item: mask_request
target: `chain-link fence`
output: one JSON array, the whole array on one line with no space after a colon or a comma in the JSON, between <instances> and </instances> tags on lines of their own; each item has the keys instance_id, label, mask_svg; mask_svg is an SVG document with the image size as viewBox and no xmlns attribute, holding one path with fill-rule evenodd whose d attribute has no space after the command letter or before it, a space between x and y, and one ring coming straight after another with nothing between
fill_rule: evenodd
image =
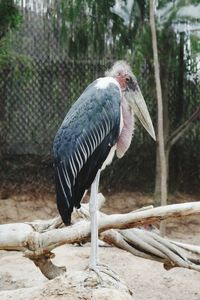
<instances>
[{"instance_id":1,"label":"chain-link fence","mask_svg":"<svg viewBox=\"0 0 200 300\"><path fill-rule=\"evenodd\" d=\"M2 104L2 114L1 118L2 126L2 134L1 138L3 147L2 151L11 154L38 154L42 155L49 154L55 132L63 119L72 102L77 98L87 85L90 82L98 75L103 74L104 67L99 63L90 63L86 62L80 63L73 63L65 61L35 60L31 61L31 74L27 75L23 73L24 65L20 66L21 75L15 75L13 70L1 70L0 75L4 82L1 94L4 100Z\"/></svg>"},{"instance_id":2,"label":"chain-link fence","mask_svg":"<svg viewBox=\"0 0 200 300\"><path fill-rule=\"evenodd\" d=\"M50 11L46 8L42 8L45 14L41 14L41 8L35 7L35 11L22 5L23 23L19 30L10 34L9 41L16 55L15 63L8 64L0 70L0 139L2 155L35 154L43 156L49 155L52 150L52 142L55 134L72 102L77 98L91 81L104 74L105 69L111 65L112 59L102 61L80 60L73 61L69 59L67 48L61 47L54 35L55 27L50 18ZM149 177L152 181L155 171L155 145L139 125L135 132L134 140L130 150L123 161L113 164L113 169L109 176L111 184L113 180L126 183L131 186L133 177L142 183ZM190 185L192 180L197 187L200 177L200 125L196 122L172 150L170 161L170 177L172 181L179 176L180 187L187 179ZM200 94L200 88L199 83L184 79L184 97L189 100L183 103L181 116L177 122L176 117L177 107L176 103L178 82L176 77L172 75L168 83L169 111L171 125L174 128L189 117L199 104ZM156 116L156 107L154 83L149 81L150 74L145 70L138 79L144 96L155 124ZM133 175L126 177L127 172ZM117 179L114 174L118 174Z\"/></svg>"}]
</instances>

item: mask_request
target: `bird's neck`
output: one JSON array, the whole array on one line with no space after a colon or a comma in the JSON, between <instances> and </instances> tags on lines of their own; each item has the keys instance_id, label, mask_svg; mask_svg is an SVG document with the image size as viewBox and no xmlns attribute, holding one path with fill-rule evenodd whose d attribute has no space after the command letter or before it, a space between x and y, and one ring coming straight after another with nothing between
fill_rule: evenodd
<instances>
[{"instance_id":1,"label":"bird's neck","mask_svg":"<svg viewBox=\"0 0 200 300\"><path fill-rule=\"evenodd\" d=\"M122 92L126 90L126 84L125 79L121 76L116 76L115 78L116 80L119 84Z\"/></svg>"},{"instance_id":2,"label":"bird's neck","mask_svg":"<svg viewBox=\"0 0 200 300\"><path fill-rule=\"evenodd\" d=\"M130 146L133 134L134 128L134 120L133 113L131 108L124 97L123 97L121 105L121 120L122 128L120 134L118 138L116 153L119 158L120 158L123 156Z\"/></svg>"}]
</instances>

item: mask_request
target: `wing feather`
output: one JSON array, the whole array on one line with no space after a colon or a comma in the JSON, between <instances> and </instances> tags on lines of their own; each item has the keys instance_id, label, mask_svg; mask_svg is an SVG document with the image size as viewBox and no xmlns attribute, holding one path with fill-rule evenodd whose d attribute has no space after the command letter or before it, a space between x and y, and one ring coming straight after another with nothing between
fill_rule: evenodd
<instances>
[{"instance_id":1,"label":"wing feather","mask_svg":"<svg viewBox=\"0 0 200 300\"><path fill-rule=\"evenodd\" d=\"M55 174L57 201L57 205L62 218L65 224L70 224L71 216L74 207L80 208L80 202L86 189L88 189L93 181L97 172L101 167L108 155L112 146L116 143L120 128L120 100L121 95L118 86L113 83L108 88L98 90L95 86L95 81L81 96L72 107L66 116L54 140L54 154ZM109 92L112 87L112 94Z\"/></svg>"},{"instance_id":2,"label":"wing feather","mask_svg":"<svg viewBox=\"0 0 200 300\"><path fill-rule=\"evenodd\" d=\"M71 184L68 173L66 167L66 166L62 161L62 167L64 178L67 184L68 188L70 192L71 195Z\"/></svg>"}]
</instances>

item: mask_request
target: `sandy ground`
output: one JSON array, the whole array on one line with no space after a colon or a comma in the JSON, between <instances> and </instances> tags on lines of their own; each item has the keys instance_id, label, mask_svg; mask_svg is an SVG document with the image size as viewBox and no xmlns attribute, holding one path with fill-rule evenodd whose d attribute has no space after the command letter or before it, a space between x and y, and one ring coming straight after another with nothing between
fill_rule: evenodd
<instances>
[{"instance_id":1,"label":"sandy ground","mask_svg":"<svg viewBox=\"0 0 200 300\"><path fill-rule=\"evenodd\" d=\"M166 271L160 263L150 261L136 257L122 250L108 246L100 248L100 257L102 262L108 265L124 279L128 286L134 293L135 299L139 300L150 299L200 300L200 273L190 270L174 268L170 271ZM0 223L6 223L32 220L37 219L46 219L56 215L57 213L53 195L42 195L36 198L23 194L0 200ZM0 291L6 291L17 289L37 286L42 282L47 282L47 280L40 272L31 261L23 257L22 253L14 251L0 251ZM73 245L64 246L60 247L55 250L56 256L54 260L56 264L66 266L68 270L82 270L87 266L89 256L90 244L88 243L82 247ZM200 245L200 218L194 217L190 217L169 223L167 231L169 237L178 240ZM152 204L152 199L148 196L143 195L139 193L120 193L120 194L109 196L106 204L104 208L104 212L126 212L142 206ZM176 202L183 202L187 200L199 200L199 196L176 195ZM2 299L9 299L9 295L4 294Z\"/></svg>"}]
</instances>

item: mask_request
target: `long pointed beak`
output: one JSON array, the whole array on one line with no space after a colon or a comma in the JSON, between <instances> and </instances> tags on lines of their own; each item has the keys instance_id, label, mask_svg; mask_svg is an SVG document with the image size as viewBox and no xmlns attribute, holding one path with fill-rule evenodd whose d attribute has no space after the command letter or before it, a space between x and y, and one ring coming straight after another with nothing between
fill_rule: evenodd
<instances>
[{"instance_id":1,"label":"long pointed beak","mask_svg":"<svg viewBox=\"0 0 200 300\"><path fill-rule=\"evenodd\" d=\"M156 138L153 126L147 107L141 92L139 87L138 84L134 90L133 90L130 88L127 89L124 93L124 95L130 106L132 107L133 111L136 115L144 127L154 140L156 140Z\"/></svg>"}]
</instances>

